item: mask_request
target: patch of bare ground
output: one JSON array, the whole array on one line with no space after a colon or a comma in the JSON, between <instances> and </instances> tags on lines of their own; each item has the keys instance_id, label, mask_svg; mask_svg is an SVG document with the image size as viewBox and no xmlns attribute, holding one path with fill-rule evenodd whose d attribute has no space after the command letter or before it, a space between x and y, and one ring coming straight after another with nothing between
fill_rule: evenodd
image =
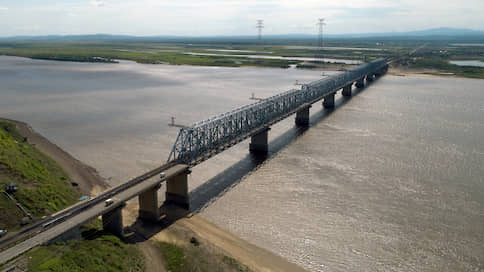
<instances>
[{"instance_id":1,"label":"patch of bare ground","mask_svg":"<svg viewBox=\"0 0 484 272\"><path fill-rule=\"evenodd\" d=\"M279 271L307 271L302 268L269 251L256 246L220 228L197 215L193 215L175 207L165 208L166 216L158 223L154 224L142 223L137 219L138 203L130 202L123 210L123 222L128 228L128 235L132 235L132 240L143 237L140 241L135 241L145 255L148 272L161 270L150 270L149 262L154 262L150 269L155 269L159 264L167 264L162 255L154 253L153 246L165 244L170 244L182 249L185 253L185 258L192 267L202 266L210 267L210 271L256 271L260 272ZM161 257L160 261L152 259ZM129 234L130 229L133 234Z\"/></svg>"},{"instance_id":2,"label":"patch of bare ground","mask_svg":"<svg viewBox=\"0 0 484 272\"><path fill-rule=\"evenodd\" d=\"M441 72L435 69L409 69L398 67L391 67L388 72L388 74L398 76L404 76L425 77L459 77L452 73L447 73Z\"/></svg>"},{"instance_id":3,"label":"patch of bare ground","mask_svg":"<svg viewBox=\"0 0 484 272\"><path fill-rule=\"evenodd\" d=\"M145 261L145 266L146 272L164 272L166 271L165 267L165 263L163 259L163 257L159 249L159 247L150 240L145 240L147 241L141 242L136 244L137 248L141 251L144 257Z\"/></svg>"}]
</instances>

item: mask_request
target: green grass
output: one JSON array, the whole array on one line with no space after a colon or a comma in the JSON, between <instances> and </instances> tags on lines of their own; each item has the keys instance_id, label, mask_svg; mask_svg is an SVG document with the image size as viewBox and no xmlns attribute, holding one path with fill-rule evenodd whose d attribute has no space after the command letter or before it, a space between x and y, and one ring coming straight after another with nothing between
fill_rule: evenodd
<instances>
[{"instance_id":1,"label":"green grass","mask_svg":"<svg viewBox=\"0 0 484 272\"><path fill-rule=\"evenodd\" d=\"M160 248L163 256L166 263L166 270L173 272L183 272L188 270L188 262L187 262L184 249L173 244L166 243L159 243Z\"/></svg>"},{"instance_id":2,"label":"green grass","mask_svg":"<svg viewBox=\"0 0 484 272\"><path fill-rule=\"evenodd\" d=\"M6 183L13 182L19 184L19 189L13 196L35 216L42 216L59 210L75 202L79 196L78 192L72 188L70 179L57 163L36 149L35 147L24 141L23 137L17 132L14 124L0 120L0 184L2 191ZM19 221L23 216L3 195L0 201L0 228L9 228L18 226Z\"/></svg>"},{"instance_id":3,"label":"green grass","mask_svg":"<svg viewBox=\"0 0 484 272\"><path fill-rule=\"evenodd\" d=\"M450 59L447 57L439 57L428 55L416 57L415 58L405 59L400 63L401 66L409 68L424 69L434 69L441 73L450 73L460 77L475 78L484 79L484 68L482 67L460 66L449 63Z\"/></svg>"},{"instance_id":4,"label":"green grass","mask_svg":"<svg viewBox=\"0 0 484 272\"><path fill-rule=\"evenodd\" d=\"M287 68L291 64L297 62L285 60L257 59L250 59L238 57L210 56L189 55L184 53L191 51L191 48L180 47L181 52L164 52L158 48L152 48L152 44L134 45L116 44L108 45L100 43L88 44L79 45L79 44L59 42L45 43L24 43L20 42L13 45L9 44L0 44L0 55L6 55L26 57L36 59L64 61L89 62L104 62L113 63L120 59L134 61L139 63L152 64L156 64L165 63L175 65L217 66L234 67L248 66L269 67L276 67ZM120 49L126 50L128 51L120 51ZM197 50L192 50L195 51L204 52Z\"/></svg>"},{"instance_id":5,"label":"green grass","mask_svg":"<svg viewBox=\"0 0 484 272\"><path fill-rule=\"evenodd\" d=\"M437 70L441 73L452 73L458 76L474 78L484 78L484 69L477 67L464 67L448 64L449 60L475 59L484 61L484 48L451 46L458 40L451 41L437 40L426 41L409 39L327 39L325 48L332 47L331 51L327 49L317 50L304 48L290 49L285 45L296 45L315 46L315 40L278 40L264 41L262 45L253 40L240 41L197 39L193 40L137 41L129 40L95 41L38 41L0 40L0 55L8 55L51 60L87 62L116 62L116 60L131 60L139 63L152 64L240 67L252 66L257 67L275 67L287 68L292 64L298 64L297 68L314 69L321 68L316 65L295 61L271 59L257 59L238 57L229 55L267 55L293 57L314 57L318 55L329 58L369 61L382 57L389 58L402 57L401 66L409 68L420 68ZM249 50L258 52L217 52L228 56L216 56L188 55L189 52L202 53L218 53L207 49ZM425 43L427 45L409 58L407 54ZM354 49L339 49L335 47L349 47ZM369 48L378 50L363 50L358 48Z\"/></svg>"},{"instance_id":6,"label":"green grass","mask_svg":"<svg viewBox=\"0 0 484 272\"><path fill-rule=\"evenodd\" d=\"M138 251L134 245L129 245L124 243L117 237L110 235L104 235L92 240L72 240L66 243L59 243L39 248L31 252L27 253L30 258L29 267L29 271L40 272L49 271L53 272L57 271L61 272L66 271L113 272L131 272L144 271L144 262L142 254Z\"/></svg>"},{"instance_id":7,"label":"green grass","mask_svg":"<svg viewBox=\"0 0 484 272\"><path fill-rule=\"evenodd\" d=\"M192 271L203 272L223 272L227 271L236 272L250 272L250 269L233 258L228 256L215 254L203 246L196 246L192 245L186 246L180 246L164 242L160 242L158 245L162 253L166 266L166 270L173 272L188 272Z\"/></svg>"}]
</instances>

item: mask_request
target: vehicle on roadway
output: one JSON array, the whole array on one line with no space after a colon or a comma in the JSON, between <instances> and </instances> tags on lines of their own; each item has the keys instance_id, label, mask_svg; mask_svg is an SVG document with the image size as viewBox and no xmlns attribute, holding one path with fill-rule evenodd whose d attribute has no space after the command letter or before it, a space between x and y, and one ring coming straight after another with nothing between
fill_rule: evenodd
<instances>
[{"instance_id":1,"label":"vehicle on roadway","mask_svg":"<svg viewBox=\"0 0 484 272\"><path fill-rule=\"evenodd\" d=\"M110 198L106 200L105 201L105 205L106 207L112 205L114 202L114 200Z\"/></svg>"},{"instance_id":2,"label":"vehicle on roadway","mask_svg":"<svg viewBox=\"0 0 484 272\"><path fill-rule=\"evenodd\" d=\"M165 172L161 172L163 173L160 173L160 178L162 178L162 179L166 177L166 176Z\"/></svg>"},{"instance_id":3,"label":"vehicle on roadway","mask_svg":"<svg viewBox=\"0 0 484 272\"><path fill-rule=\"evenodd\" d=\"M0 238L6 235L8 231L6 230L0 230Z\"/></svg>"}]
</instances>

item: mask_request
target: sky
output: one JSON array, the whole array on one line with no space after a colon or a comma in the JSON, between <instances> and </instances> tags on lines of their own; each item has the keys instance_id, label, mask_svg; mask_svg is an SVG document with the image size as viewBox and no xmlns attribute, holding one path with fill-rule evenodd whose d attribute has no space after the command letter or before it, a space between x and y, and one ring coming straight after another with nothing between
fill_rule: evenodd
<instances>
[{"instance_id":1,"label":"sky","mask_svg":"<svg viewBox=\"0 0 484 272\"><path fill-rule=\"evenodd\" d=\"M169 35L188 36L239 35L256 35L256 22L259 18L264 20L263 34L316 34L318 30L317 24L318 18L325 18L327 24L324 28L324 33L335 34L345 34L411 31L442 27L467 28L477 30L484 30L484 0L322 0L173 0L169 1L141 0L0 0L0 37L31 35L71 35L104 33L143 36Z\"/></svg>"}]
</instances>

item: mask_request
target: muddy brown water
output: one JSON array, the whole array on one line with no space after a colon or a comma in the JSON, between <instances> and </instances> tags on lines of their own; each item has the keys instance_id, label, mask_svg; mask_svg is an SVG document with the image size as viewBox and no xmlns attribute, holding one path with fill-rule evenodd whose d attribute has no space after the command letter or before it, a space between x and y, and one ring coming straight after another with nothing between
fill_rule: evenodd
<instances>
[{"instance_id":1,"label":"muddy brown water","mask_svg":"<svg viewBox=\"0 0 484 272\"><path fill-rule=\"evenodd\" d=\"M398 77L387 75L348 100L337 96L337 108L332 111L322 110L320 104L313 104L310 129L295 129L293 117L274 126L270 132L270 153L266 159L249 156L247 140L194 168L190 180L192 206L204 217L250 242L270 250L312 271L484 271L484 96L482 80L443 78ZM36 130L84 162L94 167L113 184L117 184L165 162L178 130L167 126L174 115L178 124L189 124L251 102L250 96L266 97L294 87L295 80L303 83L320 78L321 72L291 69L238 68L144 65L124 61L119 64L95 64L45 61L0 56L0 116L27 122Z\"/></svg>"}]
</instances>

